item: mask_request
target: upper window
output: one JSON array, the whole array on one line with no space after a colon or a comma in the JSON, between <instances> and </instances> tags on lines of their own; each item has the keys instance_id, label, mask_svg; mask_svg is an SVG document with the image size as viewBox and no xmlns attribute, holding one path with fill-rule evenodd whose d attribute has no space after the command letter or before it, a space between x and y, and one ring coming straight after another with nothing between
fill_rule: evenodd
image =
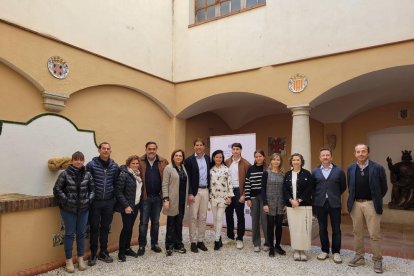
<instances>
[{"instance_id":1,"label":"upper window","mask_svg":"<svg viewBox=\"0 0 414 276\"><path fill-rule=\"evenodd\" d=\"M267 0L195 0L195 23L199 23L212 20L221 17L248 9L265 5Z\"/></svg>"}]
</instances>

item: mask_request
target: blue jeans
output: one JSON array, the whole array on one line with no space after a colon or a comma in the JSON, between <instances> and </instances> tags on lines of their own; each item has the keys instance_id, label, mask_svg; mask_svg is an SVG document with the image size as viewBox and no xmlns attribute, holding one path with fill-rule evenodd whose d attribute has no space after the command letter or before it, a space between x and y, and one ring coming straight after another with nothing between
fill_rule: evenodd
<instances>
[{"instance_id":1,"label":"blue jeans","mask_svg":"<svg viewBox=\"0 0 414 276\"><path fill-rule=\"evenodd\" d=\"M71 259L72 257L73 242L76 234L77 252L77 256L83 256L85 249L86 225L87 225L88 219L89 210L86 210L80 213L76 214L66 211L61 209L60 211L62 219L63 219L65 228L64 247L66 259Z\"/></svg>"},{"instance_id":2,"label":"blue jeans","mask_svg":"<svg viewBox=\"0 0 414 276\"><path fill-rule=\"evenodd\" d=\"M147 199L141 202L140 215L139 233L139 237L138 242L140 247L145 247L147 243L147 235L148 223L151 219L151 231L150 229L151 245L158 244L159 226L159 222L162 205L162 200L161 196L157 195L158 196L148 196Z\"/></svg>"},{"instance_id":3,"label":"blue jeans","mask_svg":"<svg viewBox=\"0 0 414 276\"><path fill-rule=\"evenodd\" d=\"M326 201L323 207L315 206L317 216L319 225L319 232L321 244L321 250L324 252L329 254L330 250L329 240L327 227L328 219L328 215L331 221L332 235L332 253L340 253L341 245L341 230L340 226L341 222L341 208L331 208L328 201Z\"/></svg>"}]
</instances>

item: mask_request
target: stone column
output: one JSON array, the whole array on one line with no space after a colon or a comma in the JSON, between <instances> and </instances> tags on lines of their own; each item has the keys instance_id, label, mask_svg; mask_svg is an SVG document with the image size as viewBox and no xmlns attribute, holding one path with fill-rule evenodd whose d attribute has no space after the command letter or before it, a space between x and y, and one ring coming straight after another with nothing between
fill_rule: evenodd
<instances>
[{"instance_id":1,"label":"stone column","mask_svg":"<svg viewBox=\"0 0 414 276\"><path fill-rule=\"evenodd\" d=\"M303 155L305 162L304 168L310 171L311 167L311 150L310 127L309 121L310 111L310 106L308 104L304 105L287 106L292 112L293 121L292 122L292 132L291 149L291 153L299 153Z\"/></svg>"}]
</instances>

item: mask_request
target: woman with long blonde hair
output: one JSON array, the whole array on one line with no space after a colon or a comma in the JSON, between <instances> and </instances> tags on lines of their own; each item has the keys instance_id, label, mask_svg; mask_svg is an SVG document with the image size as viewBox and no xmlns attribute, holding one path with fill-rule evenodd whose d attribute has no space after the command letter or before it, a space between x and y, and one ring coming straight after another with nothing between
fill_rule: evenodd
<instances>
[{"instance_id":1,"label":"woman with long blonde hair","mask_svg":"<svg viewBox=\"0 0 414 276\"><path fill-rule=\"evenodd\" d=\"M267 215L267 230L268 240L270 244L269 256L274 258L276 252L281 255L285 255L286 253L280 246L282 235L282 225L284 214L286 209L283 196L283 182L284 178L283 163L283 157L278 153L273 153L270 158L270 163L267 170L263 175L262 190L261 190L263 201L263 210ZM274 245L274 239L276 236L276 242Z\"/></svg>"}]
</instances>

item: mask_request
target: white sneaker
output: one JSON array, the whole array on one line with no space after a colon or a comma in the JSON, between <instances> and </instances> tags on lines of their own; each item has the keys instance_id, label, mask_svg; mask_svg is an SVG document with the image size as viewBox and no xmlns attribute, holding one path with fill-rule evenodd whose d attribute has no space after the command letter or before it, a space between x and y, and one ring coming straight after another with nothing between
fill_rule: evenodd
<instances>
[{"instance_id":1,"label":"white sneaker","mask_svg":"<svg viewBox=\"0 0 414 276\"><path fill-rule=\"evenodd\" d=\"M304 251L300 251L300 260L303 261L307 261L307 256Z\"/></svg>"},{"instance_id":2,"label":"white sneaker","mask_svg":"<svg viewBox=\"0 0 414 276\"><path fill-rule=\"evenodd\" d=\"M325 252L321 252L317 257L318 260L324 260L328 258L329 258L329 254Z\"/></svg>"},{"instance_id":3,"label":"white sneaker","mask_svg":"<svg viewBox=\"0 0 414 276\"><path fill-rule=\"evenodd\" d=\"M343 263L342 262L342 260L339 253L334 253L333 258L334 262L337 264Z\"/></svg>"},{"instance_id":4,"label":"white sneaker","mask_svg":"<svg viewBox=\"0 0 414 276\"><path fill-rule=\"evenodd\" d=\"M236 248L238 249L242 249L244 246L243 241L239 240L237 240L236 243Z\"/></svg>"},{"instance_id":5,"label":"white sneaker","mask_svg":"<svg viewBox=\"0 0 414 276\"><path fill-rule=\"evenodd\" d=\"M260 247L259 246L255 246L254 248L254 252L260 252Z\"/></svg>"},{"instance_id":6,"label":"white sneaker","mask_svg":"<svg viewBox=\"0 0 414 276\"><path fill-rule=\"evenodd\" d=\"M296 261L300 261L301 259L301 253L300 255L299 251L295 250L294 254L293 255L294 260Z\"/></svg>"},{"instance_id":7,"label":"white sneaker","mask_svg":"<svg viewBox=\"0 0 414 276\"><path fill-rule=\"evenodd\" d=\"M263 247L263 251L268 252L270 248L270 247L266 245L264 246Z\"/></svg>"}]
</instances>

